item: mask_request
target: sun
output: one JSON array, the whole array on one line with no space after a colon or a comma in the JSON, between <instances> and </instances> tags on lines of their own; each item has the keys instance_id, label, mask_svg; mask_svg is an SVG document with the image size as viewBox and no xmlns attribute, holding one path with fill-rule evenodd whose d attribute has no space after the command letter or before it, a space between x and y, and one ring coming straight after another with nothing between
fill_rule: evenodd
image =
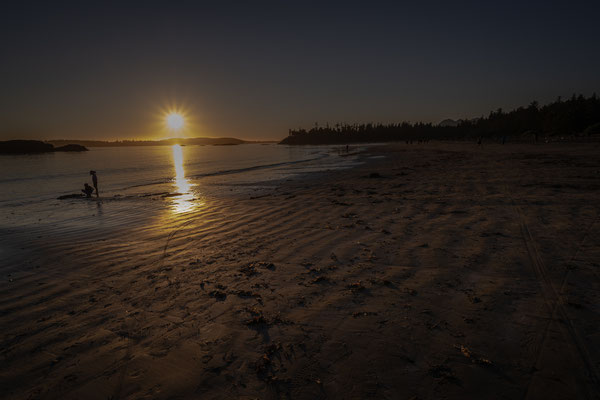
<instances>
[{"instance_id":1,"label":"sun","mask_svg":"<svg viewBox=\"0 0 600 400\"><path fill-rule=\"evenodd\" d=\"M167 102L162 106L158 106L153 110L154 115L152 129L157 137L160 134L163 139L170 139L183 138L186 136L193 135L198 129L198 123L195 113L192 113L190 108L184 104L172 102Z\"/></svg>"},{"instance_id":2,"label":"sun","mask_svg":"<svg viewBox=\"0 0 600 400\"><path fill-rule=\"evenodd\" d=\"M171 130L176 131L180 130L184 125L184 119L182 115L178 113L174 112L170 112L166 117L166 121L167 125Z\"/></svg>"}]
</instances>

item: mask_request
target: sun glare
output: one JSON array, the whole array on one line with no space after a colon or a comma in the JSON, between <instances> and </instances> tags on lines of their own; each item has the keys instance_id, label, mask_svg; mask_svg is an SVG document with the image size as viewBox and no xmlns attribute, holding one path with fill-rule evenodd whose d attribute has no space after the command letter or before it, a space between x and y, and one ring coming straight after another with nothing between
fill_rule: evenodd
<instances>
[{"instance_id":1,"label":"sun glare","mask_svg":"<svg viewBox=\"0 0 600 400\"><path fill-rule=\"evenodd\" d=\"M171 113L167 115L166 120L167 125L171 130L176 131L182 128L184 124L184 119L182 115L177 113Z\"/></svg>"}]
</instances>

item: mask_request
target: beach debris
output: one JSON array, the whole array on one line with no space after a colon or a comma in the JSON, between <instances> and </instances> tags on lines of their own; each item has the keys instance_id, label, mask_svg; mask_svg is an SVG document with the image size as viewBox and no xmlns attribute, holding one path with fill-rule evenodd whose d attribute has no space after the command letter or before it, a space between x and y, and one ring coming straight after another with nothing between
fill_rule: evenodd
<instances>
[{"instance_id":1,"label":"beach debris","mask_svg":"<svg viewBox=\"0 0 600 400\"><path fill-rule=\"evenodd\" d=\"M339 201L336 199L330 199L331 203L335 205L344 206L351 206L352 204Z\"/></svg>"},{"instance_id":2,"label":"beach debris","mask_svg":"<svg viewBox=\"0 0 600 400\"><path fill-rule=\"evenodd\" d=\"M264 352L260 358L255 364L255 369L258 375L265 375L270 368L273 362L273 358L281 349L281 343L273 343L265 347ZM262 376L263 379L269 381L275 381L278 379L273 376Z\"/></svg>"},{"instance_id":3,"label":"beach debris","mask_svg":"<svg viewBox=\"0 0 600 400\"><path fill-rule=\"evenodd\" d=\"M360 292L366 290L366 288L362 283L361 281L357 281L357 282L352 283L346 287L355 293Z\"/></svg>"},{"instance_id":4,"label":"beach debris","mask_svg":"<svg viewBox=\"0 0 600 400\"><path fill-rule=\"evenodd\" d=\"M261 359L264 365L266 366L271 364L271 360L268 354L263 354L262 358Z\"/></svg>"},{"instance_id":5,"label":"beach debris","mask_svg":"<svg viewBox=\"0 0 600 400\"><path fill-rule=\"evenodd\" d=\"M276 269L275 265L273 263L265 262L258 262L254 264L258 266L258 267L267 269L272 271Z\"/></svg>"},{"instance_id":6,"label":"beach debris","mask_svg":"<svg viewBox=\"0 0 600 400\"><path fill-rule=\"evenodd\" d=\"M265 316L264 316L263 312L255 307L246 307L245 310L247 312L251 315L251 318L245 322L246 325L252 327L257 327L264 326L269 324L269 322Z\"/></svg>"},{"instance_id":7,"label":"beach debris","mask_svg":"<svg viewBox=\"0 0 600 400\"><path fill-rule=\"evenodd\" d=\"M442 322L446 323L445 322L441 320L433 324L429 322L428 322L424 325L430 330L432 330L438 328Z\"/></svg>"},{"instance_id":8,"label":"beach debris","mask_svg":"<svg viewBox=\"0 0 600 400\"><path fill-rule=\"evenodd\" d=\"M271 196L271 194L269 193L265 194L255 196L251 196L250 198L251 200L256 199L258 199ZM254 189L257 190L259 189Z\"/></svg>"},{"instance_id":9,"label":"beach debris","mask_svg":"<svg viewBox=\"0 0 600 400\"><path fill-rule=\"evenodd\" d=\"M319 267L314 267L307 271L311 274L315 275L319 275L328 272L323 269ZM331 271L332 271L337 269L338 267L334 265L331 265L326 268Z\"/></svg>"},{"instance_id":10,"label":"beach debris","mask_svg":"<svg viewBox=\"0 0 600 400\"><path fill-rule=\"evenodd\" d=\"M383 283L383 281L381 279L377 278L369 278L368 281L370 283L373 285L382 285Z\"/></svg>"},{"instance_id":11,"label":"beach debris","mask_svg":"<svg viewBox=\"0 0 600 400\"><path fill-rule=\"evenodd\" d=\"M278 312L272 320L273 324L292 325L293 323L293 322L289 320L282 317L280 312Z\"/></svg>"},{"instance_id":12,"label":"beach debris","mask_svg":"<svg viewBox=\"0 0 600 400\"><path fill-rule=\"evenodd\" d=\"M351 315L355 318L361 317L364 316L375 316L379 314L376 312L366 311L362 311L364 312L355 312Z\"/></svg>"},{"instance_id":13,"label":"beach debris","mask_svg":"<svg viewBox=\"0 0 600 400\"><path fill-rule=\"evenodd\" d=\"M248 264L244 266L239 270L248 277L260 274L258 270L259 268L266 269L273 271L277 268L275 266L273 263L265 262L256 262L256 261Z\"/></svg>"},{"instance_id":14,"label":"beach debris","mask_svg":"<svg viewBox=\"0 0 600 400\"><path fill-rule=\"evenodd\" d=\"M256 275L260 274L259 273L256 269L256 268L253 264L249 264L244 266L239 271L249 277Z\"/></svg>"},{"instance_id":15,"label":"beach debris","mask_svg":"<svg viewBox=\"0 0 600 400\"><path fill-rule=\"evenodd\" d=\"M368 261L372 261L377 260L378 257L375 254L372 250L368 249L366 249L365 252L368 253L368 257L367 259Z\"/></svg>"},{"instance_id":16,"label":"beach debris","mask_svg":"<svg viewBox=\"0 0 600 400\"><path fill-rule=\"evenodd\" d=\"M261 305L263 302L262 297L259 293L253 292L246 290L237 290L232 292L232 293L241 298L252 298L256 299Z\"/></svg>"},{"instance_id":17,"label":"beach debris","mask_svg":"<svg viewBox=\"0 0 600 400\"><path fill-rule=\"evenodd\" d=\"M460 381L453 372L451 368L447 366L443 365L434 365L429 369L428 374L433 377L438 379L445 380L456 383Z\"/></svg>"},{"instance_id":18,"label":"beach debris","mask_svg":"<svg viewBox=\"0 0 600 400\"><path fill-rule=\"evenodd\" d=\"M486 365L490 365L494 364L488 359L484 358L479 358L476 360L479 364Z\"/></svg>"},{"instance_id":19,"label":"beach debris","mask_svg":"<svg viewBox=\"0 0 600 400\"><path fill-rule=\"evenodd\" d=\"M453 346L457 349L460 350L463 355L467 358L471 359L472 362L475 363L482 365L487 366L493 365L493 363L487 358L477 355L464 345L459 345L457 344Z\"/></svg>"},{"instance_id":20,"label":"beach debris","mask_svg":"<svg viewBox=\"0 0 600 400\"><path fill-rule=\"evenodd\" d=\"M255 326L268 325L268 322L266 318L262 315L257 315L259 316L253 316L250 320L246 321L246 325L251 326Z\"/></svg>"},{"instance_id":21,"label":"beach debris","mask_svg":"<svg viewBox=\"0 0 600 400\"><path fill-rule=\"evenodd\" d=\"M270 286L266 283L256 283L252 285L251 288L262 289L268 289L269 287Z\"/></svg>"},{"instance_id":22,"label":"beach debris","mask_svg":"<svg viewBox=\"0 0 600 400\"><path fill-rule=\"evenodd\" d=\"M313 284L320 283L330 283L331 281L328 277L324 276L320 276L316 278L313 280L309 282Z\"/></svg>"},{"instance_id":23,"label":"beach debris","mask_svg":"<svg viewBox=\"0 0 600 400\"><path fill-rule=\"evenodd\" d=\"M245 309L244 310L249 313L249 314L253 316L257 316L262 315L262 311L253 306L254 307L245 307Z\"/></svg>"},{"instance_id":24,"label":"beach debris","mask_svg":"<svg viewBox=\"0 0 600 400\"><path fill-rule=\"evenodd\" d=\"M390 321L387 319L382 319L384 320L380 320L376 322L379 324L379 327L383 327L382 326L387 324Z\"/></svg>"},{"instance_id":25,"label":"beach debris","mask_svg":"<svg viewBox=\"0 0 600 400\"><path fill-rule=\"evenodd\" d=\"M209 296L214 298L219 301L223 301L226 299L227 295L226 293L218 290L214 290L210 292L209 291Z\"/></svg>"}]
</instances>

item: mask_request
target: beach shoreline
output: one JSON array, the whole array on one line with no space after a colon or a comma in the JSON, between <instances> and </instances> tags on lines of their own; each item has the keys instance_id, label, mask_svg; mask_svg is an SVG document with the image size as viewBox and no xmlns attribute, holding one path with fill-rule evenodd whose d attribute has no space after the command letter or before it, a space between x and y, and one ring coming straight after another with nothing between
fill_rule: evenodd
<instances>
[{"instance_id":1,"label":"beach shoreline","mask_svg":"<svg viewBox=\"0 0 600 400\"><path fill-rule=\"evenodd\" d=\"M434 142L426 144L393 144L368 148L360 157L364 163L349 169L321 172L268 185L261 193L201 198L190 213L161 212L143 224L113 232L106 238L68 236L59 240L44 239L23 265L12 265L3 270L0 309L2 360L0 387L7 399L266 398L314 399L319 398L593 398L599 394L600 330L598 282L600 178L598 144L509 145Z\"/></svg>"}]
</instances>

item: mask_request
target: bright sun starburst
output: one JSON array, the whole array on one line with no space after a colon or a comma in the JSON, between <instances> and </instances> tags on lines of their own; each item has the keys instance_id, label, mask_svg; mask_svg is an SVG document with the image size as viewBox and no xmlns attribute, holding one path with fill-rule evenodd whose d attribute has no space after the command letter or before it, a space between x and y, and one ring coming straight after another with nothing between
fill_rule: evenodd
<instances>
[{"instance_id":1,"label":"bright sun starburst","mask_svg":"<svg viewBox=\"0 0 600 400\"><path fill-rule=\"evenodd\" d=\"M184 123L184 119L182 115L173 111L166 116L166 123L170 130L177 131L183 127Z\"/></svg>"},{"instance_id":2,"label":"bright sun starburst","mask_svg":"<svg viewBox=\"0 0 600 400\"><path fill-rule=\"evenodd\" d=\"M183 138L196 135L199 128L198 122L196 114L192 112L190 106L183 103L170 101L165 103L161 106L157 106L153 111L154 117L151 129L154 133L155 137L159 137L162 139L174 139Z\"/></svg>"}]
</instances>

